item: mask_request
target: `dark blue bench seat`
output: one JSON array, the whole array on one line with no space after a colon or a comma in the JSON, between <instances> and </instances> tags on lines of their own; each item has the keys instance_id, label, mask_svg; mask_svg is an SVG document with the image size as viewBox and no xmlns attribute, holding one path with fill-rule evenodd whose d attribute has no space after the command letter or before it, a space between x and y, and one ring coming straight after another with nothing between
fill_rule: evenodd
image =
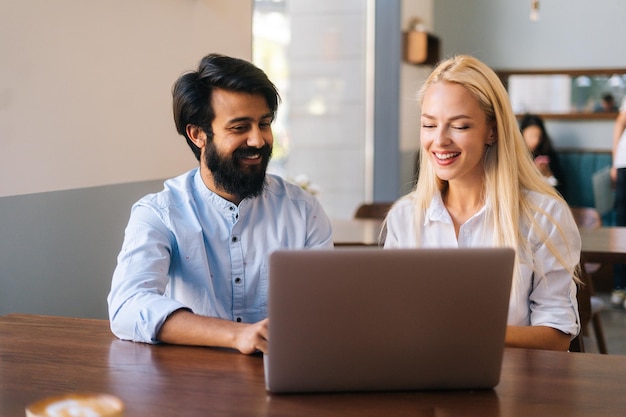
<instances>
[{"instance_id":1,"label":"dark blue bench seat","mask_svg":"<svg viewBox=\"0 0 626 417\"><path fill-rule=\"evenodd\" d=\"M594 194L592 182L592 178L593 174L612 164L612 159L611 152L607 150L562 149L557 151L562 172L563 180L562 194L570 206L575 207L595 207ZM613 211L603 214L603 225L614 225L614 215Z\"/></svg>"}]
</instances>

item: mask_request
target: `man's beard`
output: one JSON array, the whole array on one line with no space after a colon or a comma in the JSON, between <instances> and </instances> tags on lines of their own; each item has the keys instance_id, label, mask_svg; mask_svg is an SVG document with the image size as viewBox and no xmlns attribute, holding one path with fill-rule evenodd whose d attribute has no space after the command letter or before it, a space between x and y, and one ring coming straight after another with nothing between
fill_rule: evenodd
<instances>
[{"instance_id":1,"label":"man's beard","mask_svg":"<svg viewBox=\"0 0 626 417\"><path fill-rule=\"evenodd\" d=\"M260 148L245 147L235 150L231 156L224 157L220 155L213 141L209 141L206 148L205 157L205 162L212 175L217 188L243 199L260 195L264 186L266 170L272 153L272 148L266 144ZM255 165L243 165L239 162L246 157L246 156L259 154L262 160L261 164Z\"/></svg>"}]
</instances>

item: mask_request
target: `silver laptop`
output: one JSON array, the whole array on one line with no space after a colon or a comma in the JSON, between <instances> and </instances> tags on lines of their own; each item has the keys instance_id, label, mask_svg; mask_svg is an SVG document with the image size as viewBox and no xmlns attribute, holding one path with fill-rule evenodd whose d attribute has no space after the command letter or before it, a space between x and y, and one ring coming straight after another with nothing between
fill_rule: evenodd
<instances>
[{"instance_id":1,"label":"silver laptop","mask_svg":"<svg viewBox=\"0 0 626 417\"><path fill-rule=\"evenodd\" d=\"M304 392L481 389L491 389L499 383L514 259L514 250L502 248L446 249L350 249L329 250L281 250L271 254L269 268L269 354L264 356L266 390L273 393Z\"/></svg>"}]
</instances>

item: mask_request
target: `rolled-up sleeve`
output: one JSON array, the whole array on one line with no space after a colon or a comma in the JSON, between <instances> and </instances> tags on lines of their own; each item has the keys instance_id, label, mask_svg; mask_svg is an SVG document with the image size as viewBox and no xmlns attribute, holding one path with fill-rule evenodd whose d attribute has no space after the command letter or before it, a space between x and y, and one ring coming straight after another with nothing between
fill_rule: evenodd
<instances>
[{"instance_id":1,"label":"rolled-up sleeve","mask_svg":"<svg viewBox=\"0 0 626 417\"><path fill-rule=\"evenodd\" d=\"M172 247L170 236L170 232L153 210L145 206L135 205L131 213L130 219L125 231L125 235L117 266L113 275L111 290L107 298L111 331L121 339L150 343L158 343L157 335L161 326L171 313L186 306L172 298L163 296L169 281L168 270L169 272Z\"/></svg>"},{"instance_id":2,"label":"rolled-up sleeve","mask_svg":"<svg viewBox=\"0 0 626 417\"><path fill-rule=\"evenodd\" d=\"M552 252L547 244L539 243L539 233L531 230L528 239L531 243L533 254L533 268L532 283L529 296L530 324L535 325L547 326L557 329L574 337L578 334L580 328L577 299L577 289L571 273L567 269ZM553 250L557 251L571 271L576 268L580 260L581 240L577 226L572 217L568 207L553 200L545 208L549 215L553 217L555 222L551 222L545 215L537 215L538 225L542 232L546 234Z\"/></svg>"}]
</instances>

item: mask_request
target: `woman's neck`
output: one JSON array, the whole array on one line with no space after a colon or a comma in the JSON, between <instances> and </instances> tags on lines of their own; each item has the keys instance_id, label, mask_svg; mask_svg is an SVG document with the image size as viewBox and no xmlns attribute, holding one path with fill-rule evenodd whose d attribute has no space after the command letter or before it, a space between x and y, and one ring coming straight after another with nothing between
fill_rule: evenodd
<instances>
[{"instance_id":1,"label":"woman's neck","mask_svg":"<svg viewBox=\"0 0 626 417\"><path fill-rule=\"evenodd\" d=\"M457 237L461 226L470 218L478 212L484 206L484 194L482 184L457 184L449 183L447 189L442 196L444 204L453 221Z\"/></svg>"}]
</instances>

